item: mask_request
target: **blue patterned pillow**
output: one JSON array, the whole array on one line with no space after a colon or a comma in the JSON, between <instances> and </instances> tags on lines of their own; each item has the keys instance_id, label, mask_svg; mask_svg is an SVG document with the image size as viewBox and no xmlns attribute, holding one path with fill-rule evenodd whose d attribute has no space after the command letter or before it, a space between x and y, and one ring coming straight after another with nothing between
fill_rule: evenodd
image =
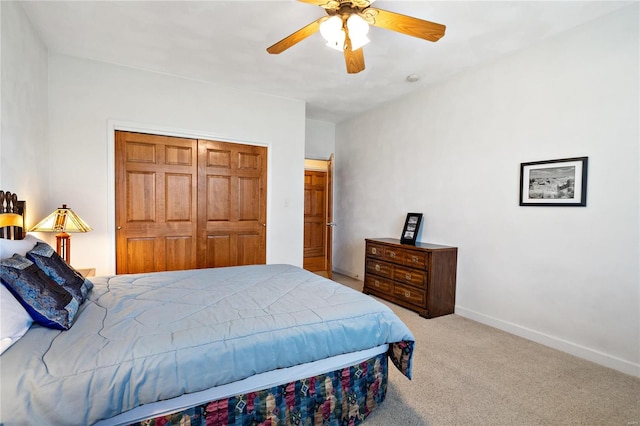
<instances>
[{"instance_id":1,"label":"blue patterned pillow","mask_svg":"<svg viewBox=\"0 0 640 426\"><path fill-rule=\"evenodd\" d=\"M93 287L93 283L85 278L78 272L68 264L46 243L38 242L35 247L26 253L27 258L33 262L49 276L54 281L61 286L75 297L80 305L85 301L87 294Z\"/></svg>"},{"instance_id":2,"label":"blue patterned pillow","mask_svg":"<svg viewBox=\"0 0 640 426\"><path fill-rule=\"evenodd\" d=\"M20 302L30 314L34 321L46 327L65 330L69 329L74 322L79 306L78 301L67 291L52 280L36 265L25 257L15 253L13 257L0 260L0 275L2 282Z\"/></svg>"}]
</instances>

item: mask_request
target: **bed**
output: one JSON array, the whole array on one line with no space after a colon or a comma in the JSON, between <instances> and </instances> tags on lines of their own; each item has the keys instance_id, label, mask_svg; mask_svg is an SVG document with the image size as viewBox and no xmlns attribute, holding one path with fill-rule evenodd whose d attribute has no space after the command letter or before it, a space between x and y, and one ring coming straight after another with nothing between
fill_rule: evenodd
<instances>
[{"instance_id":1,"label":"bed","mask_svg":"<svg viewBox=\"0 0 640 426\"><path fill-rule=\"evenodd\" d=\"M0 354L1 392L0 423L9 426L14 424L267 425L352 425L360 423L385 399L389 361L410 379L414 339L409 329L387 306L352 289L291 265L255 265L251 266L95 277L68 291L84 289L84 300L79 303L67 330L53 328L34 322ZM1 266L43 251L55 258L45 243L27 234L23 240L3 241L2 256L18 252L0 261ZM7 294L20 298L17 294L2 288L2 322L5 322ZM66 298L65 305L70 317L74 302ZM9 269L3 269L3 287L7 287Z\"/></svg>"}]
</instances>

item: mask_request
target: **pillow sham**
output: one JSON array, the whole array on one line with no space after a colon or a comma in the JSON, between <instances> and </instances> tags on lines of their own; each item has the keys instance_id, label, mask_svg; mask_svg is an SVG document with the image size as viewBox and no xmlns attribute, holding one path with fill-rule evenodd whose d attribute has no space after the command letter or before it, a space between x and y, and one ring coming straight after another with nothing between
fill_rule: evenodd
<instances>
[{"instance_id":1,"label":"pillow sham","mask_svg":"<svg viewBox=\"0 0 640 426\"><path fill-rule=\"evenodd\" d=\"M44 242L28 233L22 240L18 240L0 239L0 259L10 258L13 254L17 253L23 256L36 245L37 242Z\"/></svg>"},{"instance_id":2,"label":"pillow sham","mask_svg":"<svg viewBox=\"0 0 640 426\"><path fill-rule=\"evenodd\" d=\"M81 304L85 301L87 294L93 287L93 283L85 278L77 271L63 260L53 248L44 242L38 242L33 249L27 252L26 257L37 265L50 278L55 282L60 285L77 299L78 303Z\"/></svg>"},{"instance_id":3,"label":"pillow sham","mask_svg":"<svg viewBox=\"0 0 640 426\"><path fill-rule=\"evenodd\" d=\"M33 322L32 318L20 303L16 299L13 295L5 286L0 284L0 355L23 336L29 329Z\"/></svg>"},{"instance_id":4,"label":"pillow sham","mask_svg":"<svg viewBox=\"0 0 640 426\"><path fill-rule=\"evenodd\" d=\"M2 283L6 286L32 317L34 321L46 327L57 329L66 330L72 326L79 308L79 303L70 293L51 279L36 265L25 257L15 253L11 258L0 260L0 275Z\"/></svg>"}]
</instances>

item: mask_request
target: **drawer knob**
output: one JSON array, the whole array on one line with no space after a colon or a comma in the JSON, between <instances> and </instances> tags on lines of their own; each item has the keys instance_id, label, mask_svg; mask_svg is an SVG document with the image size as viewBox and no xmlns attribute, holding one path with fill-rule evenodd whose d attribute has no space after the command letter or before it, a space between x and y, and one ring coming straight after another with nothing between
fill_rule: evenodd
<instances>
[{"instance_id":1,"label":"drawer knob","mask_svg":"<svg viewBox=\"0 0 640 426\"><path fill-rule=\"evenodd\" d=\"M418 258L417 256L413 256L412 259L413 262L416 263L418 262Z\"/></svg>"},{"instance_id":2,"label":"drawer knob","mask_svg":"<svg viewBox=\"0 0 640 426\"><path fill-rule=\"evenodd\" d=\"M375 266L375 270L379 272L380 270L381 269L379 264L376 264Z\"/></svg>"},{"instance_id":3,"label":"drawer knob","mask_svg":"<svg viewBox=\"0 0 640 426\"><path fill-rule=\"evenodd\" d=\"M411 294L411 292L407 290L405 290L404 294L406 298L410 298Z\"/></svg>"},{"instance_id":4,"label":"drawer knob","mask_svg":"<svg viewBox=\"0 0 640 426\"><path fill-rule=\"evenodd\" d=\"M405 276L406 280L409 280L410 281L412 277L411 274L412 273L407 273Z\"/></svg>"},{"instance_id":5,"label":"drawer knob","mask_svg":"<svg viewBox=\"0 0 640 426\"><path fill-rule=\"evenodd\" d=\"M371 253L375 255L376 253L377 255L377 250L374 246L372 249L371 247Z\"/></svg>"},{"instance_id":6,"label":"drawer knob","mask_svg":"<svg viewBox=\"0 0 640 426\"><path fill-rule=\"evenodd\" d=\"M376 280L375 279L374 284L377 288L378 286L379 288L380 284L378 280Z\"/></svg>"},{"instance_id":7,"label":"drawer knob","mask_svg":"<svg viewBox=\"0 0 640 426\"><path fill-rule=\"evenodd\" d=\"M390 256L391 258L395 258L396 254L396 253L392 251L391 253L390 251Z\"/></svg>"}]
</instances>

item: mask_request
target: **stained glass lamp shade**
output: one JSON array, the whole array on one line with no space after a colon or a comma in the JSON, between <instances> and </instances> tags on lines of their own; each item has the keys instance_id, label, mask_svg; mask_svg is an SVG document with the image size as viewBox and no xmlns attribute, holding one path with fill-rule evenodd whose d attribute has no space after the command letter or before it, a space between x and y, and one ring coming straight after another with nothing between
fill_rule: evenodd
<instances>
[{"instance_id":1,"label":"stained glass lamp shade","mask_svg":"<svg viewBox=\"0 0 640 426\"><path fill-rule=\"evenodd\" d=\"M30 229L30 231L37 232L59 232L56 235L56 252L68 263L70 263L70 236L67 232L88 232L93 229L88 225L72 210L64 203L63 206L58 208L39 223Z\"/></svg>"}]
</instances>

